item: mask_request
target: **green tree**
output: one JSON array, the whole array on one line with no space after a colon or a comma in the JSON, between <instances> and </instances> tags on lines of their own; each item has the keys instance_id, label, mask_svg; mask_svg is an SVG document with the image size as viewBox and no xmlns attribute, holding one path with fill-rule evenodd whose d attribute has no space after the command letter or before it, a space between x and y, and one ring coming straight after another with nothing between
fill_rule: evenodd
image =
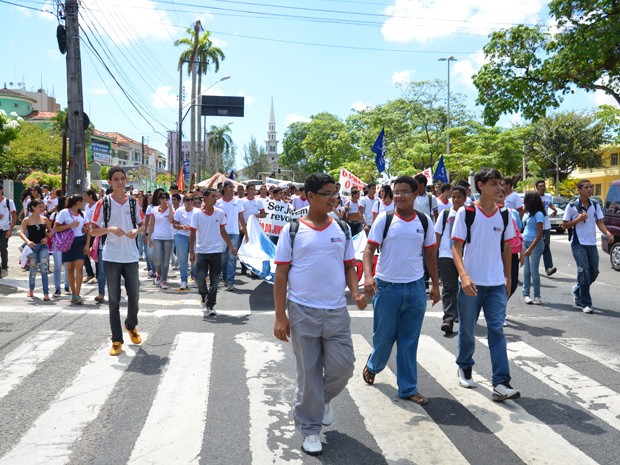
<instances>
[{"instance_id":1,"label":"green tree","mask_svg":"<svg viewBox=\"0 0 620 465\"><path fill-rule=\"evenodd\" d=\"M232 132L229 124L218 126L212 125L207 136L208 138L208 148L209 152L208 156L210 167L210 173L213 174L218 171L223 172L230 164L230 153L234 146L231 135Z\"/></svg>"},{"instance_id":2,"label":"green tree","mask_svg":"<svg viewBox=\"0 0 620 465\"><path fill-rule=\"evenodd\" d=\"M60 137L49 129L35 123L22 122L17 138L10 143L10 156L0 157L0 172L9 179L18 180L24 180L34 169L51 173L60 173L62 145Z\"/></svg>"},{"instance_id":3,"label":"green tree","mask_svg":"<svg viewBox=\"0 0 620 465\"><path fill-rule=\"evenodd\" d=\"M269 164L267 161L264 147L258 145L255 137L251 136L249 143L243 147L244 152L243 157L245 175L250 179L259 179L259 173L269 171Z\"/></svg>"},{"instance_id":4,"label":"green tree","mask_svg":"<svg viewBox=\"0 0 620 465\"><path fill-rule=\"evenodd\" d=\"M547 109L559 107L565 95L578 88L588 91L603 90L620 104L620 55L617 50L620 39L620 4L615 0L552 0L549 5L550 15L557 23L559 32L552 35L541 26L532 27L521 25L492 33L483 50L488 61L474 77L474 83L479 92L477 103L484 106L483 115L486 123L494 125L502 114L521 112L526 119L533 120L545 116Z\"/></svg>"},{"instance_id":5,"label":"green tree","mask_svg":"<svg viewBox=\"0 0 620 465\"><path fill-rule=\"evenodd\" d=\"M0 109L0 163L2 163L2 159L6 156L6 152L8 151L10 143L17 138L20 128L20 123L24 120L20 117L12 116L7 116L5 111ZM2 173L1 169L0 173Z\"/></svg>"}]
</instances>

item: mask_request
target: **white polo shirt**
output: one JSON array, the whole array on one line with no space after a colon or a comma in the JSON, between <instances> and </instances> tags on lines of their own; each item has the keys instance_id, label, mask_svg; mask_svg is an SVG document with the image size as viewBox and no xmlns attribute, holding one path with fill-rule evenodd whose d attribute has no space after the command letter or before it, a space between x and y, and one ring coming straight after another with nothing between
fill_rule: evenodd
<instances>
[{"instance_id":1,"label":"white polo shirt","mask_svg":"<svg viewBox=\"0 0 620 465\"><path fill-rule=\"evenodd\" d=\"M16 208L13 200L4 197L0 202L0 214L3 216L0 220L0 230L8 231L11 223L11 212L16 212Z\"/></svg>"},{"instance_id":2,"label":"white polo shirt","mask_svg":"<svg viewBox=\"0 0 620 465\"><path fill-rule=\"evenodd\" d=\"M114 234L107 234L105 243L103 246L102 257L104 261L120 263L131 263L139 261L139 253L135 238L131 239L126 236L117 236ZM110 195L110 215L108 226L120 227L123 231L128 232L134 228L131 216L131 209L128 198L121 204ZM92 221L104 229L105 225L103 210L103 199L100 199L95 206ZM143 222L143 215L138 202L136 202L135 217L134 219L136 226L140 226Z\"/></svg>"},{"instance_id":3,"label":"white polo shirt","mask_svg":"<svg viewBox=\"0 0 620 465\"><path fill-rule=\"evenodd\" d=\"M214 206L222 210L223 210L227 217L226 222L226 230L228 234L239 234L239 213L244 213L244 208L242 200L238 199L237 197L233 197L230 201L225 201L223 198L218 200Z\"/></svg>"},{"instance_id":4,"label":"white polo shirt","mask_svg":"<svg viewBox=\"0 0 620 465\"><path fill-rule=\"evenodd\" d=\"M220 225L226 225L226 215L223 210L214 207L214 211L209 215L203 210L198 210L192 216L190 225L191 229L196 231L195 252L203 254L216 253L223 253L225 244L221 236Z\"/></svg>"},{"instance_id":5,"label":"white polo shirt","mask_svg":"<svg viewBox=\"0 0 620 465\"><path fill-rule=\"evenodd\" d=\"M586 211L579 199L577 205L578 206L567 205L563 218L563 221L572 221L585 211L588 215L585 221L581 221L575 225L574 233L571 239L571 244L575 242L575 232L577 236L579 244L589 246L597 246L596 229L596 222L604 218L603 212L599 203L597 201L596 208L592 200L587 210Z\"/></svg>"},{"instance_id":6,"label":"white polo shirt","mask_svg":"<svg viewBox=\"0 0 620 465\"><path fill-rule=\"evenodd\" d=\"M191 218L198 210L197 208L193 208L189 211L183 206L176 210L174 216L174 220L179 222L180 225L185 226L183 225L191 226ZM175 234L189 237L190 232L182 229L174 229Z\"/></svg>"},{"instance_id":7,"label":"white polo shirt","mask_svg":"<svg viewBox=\"0 0 620 465\"><path fill-rule=\"evenodd\" d=\"M243 201L243 209L244 207L243 216L246 222L251 215L255 215L260 213L260 210L265 210L263 204L258 197L254 197L252 200L245 198Z\"/></svg>"},{"instance_id":8,"label":"white polo shirt","mask_svg":"<svg viewBox=\"0 0 620 465\"><path fill-rule=\"evenodd\" d=\"M453 258L452 248L454 244L452 237L452 232L457 212L453 209L440 212L434 229L436 234L440 234L441 236L439 247L439 251L438 258ZM445 227L443 221L444 215L448 215L446 219Z\"/></svg>"},{"instance_id":9,"label":"white polo shirt","mask_svg":"<svg viewBox=\"0 0 620 465\"><path fill-rule=\"evenodd\" d=\"M79 237L84 235L82 229L85 223L87 222L85 217L78 213L75 217L69 208L64 208L57 216L55 222L61 225L66 225L74 223L76 221L78 221L79 225L73 228L74 237Z\"/></svg>"}]
</instances>

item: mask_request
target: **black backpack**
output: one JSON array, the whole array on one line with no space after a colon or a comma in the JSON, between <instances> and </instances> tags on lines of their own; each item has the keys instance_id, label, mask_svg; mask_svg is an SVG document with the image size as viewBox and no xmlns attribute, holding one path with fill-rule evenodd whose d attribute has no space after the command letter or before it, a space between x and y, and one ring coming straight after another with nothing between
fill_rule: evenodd
<instances>
[{"instance_id":1,"label":"black backpack","mask_svg":"<svg viewBox=\"0 0 620 465\"><path fill-rule=\"evenodd\" d=\"M290 225L289 234L291 246L291 251L294 246L294 240L297 232L299 228L299 218L289 220ZM346 239L345 251L348 244L351 239L350 232L349 228L345 221L339 218L334 218L334 219L343 231Z\"/></svg>"},{"instance_id":2,"label":"black backpack","mask_svg":"<svg viewBox=\"0 0 620 465\"><path fill-rule=\"evenodd\" d=\"M475 219L476 212L476 208L474 204L470 204L465 206L465 221L467 229L467 233L465 243L463 246L463 248L469 243L471 242L471 227ZM503 252L504 248L504 242L505 232L508 224L510 211L504 206L499 206L500 211L504 225L501 236L500 241L500 251Z\"/></svg>"},{"instance_id":3,"label":"black backpack","mask_svg":"<svg viewBox=\"0 0 620 465\"><path fill-rule=\"evenodd\" d=\"M414 210L420 221L422 225L424 232L424 238L425 240L428 228L428 220L427 215L423 213L416 210ZM384 227L383 236L383 242L386 237L391 223L394 215L394 211L393 210L386 213L386 222Z\"/></svg>"},{"instance_id":4,"label":"black backpack","mask_svg":"<svg viewBox=\"0 0 620 465\"><path fill-rule=\"evenodd\" d=\"M587 212L581 203L580 198L575 201L568 204L576 209L578 213ZM577 244L580 244L578 237L576 233L575 227L573 227L568 229L568 240L570 244L574 235ZM590 203L594 208L594 214L595 222L598 221L597 214L597 207L600 204L595 200L590 198Z\"/></svg>"}]
</instances>

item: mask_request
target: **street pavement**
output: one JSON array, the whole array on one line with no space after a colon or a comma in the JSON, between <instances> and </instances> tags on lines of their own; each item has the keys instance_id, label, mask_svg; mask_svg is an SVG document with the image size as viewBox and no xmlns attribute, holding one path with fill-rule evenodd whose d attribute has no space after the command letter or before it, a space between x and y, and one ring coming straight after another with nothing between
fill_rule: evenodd
<instances>
[{"instance_id":1,"label":"street pavement","mask_svg":"<svg viewBox=\"0 0 620 465\"><path fill-rule=\"evenodd\" d=\"M155 287L141 269L140 327L144 340L141 346L132 346L127 336L121 357L110 357L107 306L95 304L96 284L84 286L85 306L70 305L69 296L43 303L39 278L34 300L26 297L27 275L16 267L18 238L11 239L10 269L0 293L0 464L74 464L336 464L616 464L620 430L619 275L610 268L607 256L601 253L601 274L593 289L595 313L590 316L573 307L570 295L575 269L565 235L553 235L551 245L559 272L551 278L542 277L542 306L524 305L518 290L509 303L506 332L514 386L522 391L522 399L500 403L491 402L490 365L483 318L479 321L474 379L480 383L478 389L459 388L454 360L457 338L442 336L440 305L428 306L418 352L420 390L430 401L424 408L397 398L394 355L373 386L365 385L360 374L372 345L372 306L360 312L350 303L356 363L355 373L344 392L334 400L335 421L321 433L324 455L312 458L299 451L302 439L294 427L290 410L296 369L290 345L274 339L272 287L262 281L239 276L237 292L218 291L218 316L204 322L195 289L181 294L178 277L170 280L171 288L165 292Z\"/></svg>"}]
</instances>

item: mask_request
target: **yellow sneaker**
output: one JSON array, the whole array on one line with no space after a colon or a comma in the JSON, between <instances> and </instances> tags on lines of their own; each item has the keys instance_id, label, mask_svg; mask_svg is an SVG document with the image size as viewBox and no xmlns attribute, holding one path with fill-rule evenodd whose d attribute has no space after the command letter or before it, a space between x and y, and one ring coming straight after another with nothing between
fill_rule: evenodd
<instances>
[{"instance_id":1,"label":"yellow sneaker","mask_svg":"<svg viewBox=\"0 0 620 465\"><path fill-rule=\"evenodd\" d=\"M112 356L116 356L120 355L122 347L122 343L120 342L113 342L112 347L110 350L109 354Z\"/></svg>"},{"instance_id":2,"label":"yellow sneaker","mask_svg":"<svg viewBox=\"0 0 620 465\"><path fill-rule=\"evenodd\" d=\"M133 330L131 330L126 326L125 326L130 336L131 340L133 344L140 344L142 341L141 337L136 327L135 326Z\"/></svg>"}]
</instances>

